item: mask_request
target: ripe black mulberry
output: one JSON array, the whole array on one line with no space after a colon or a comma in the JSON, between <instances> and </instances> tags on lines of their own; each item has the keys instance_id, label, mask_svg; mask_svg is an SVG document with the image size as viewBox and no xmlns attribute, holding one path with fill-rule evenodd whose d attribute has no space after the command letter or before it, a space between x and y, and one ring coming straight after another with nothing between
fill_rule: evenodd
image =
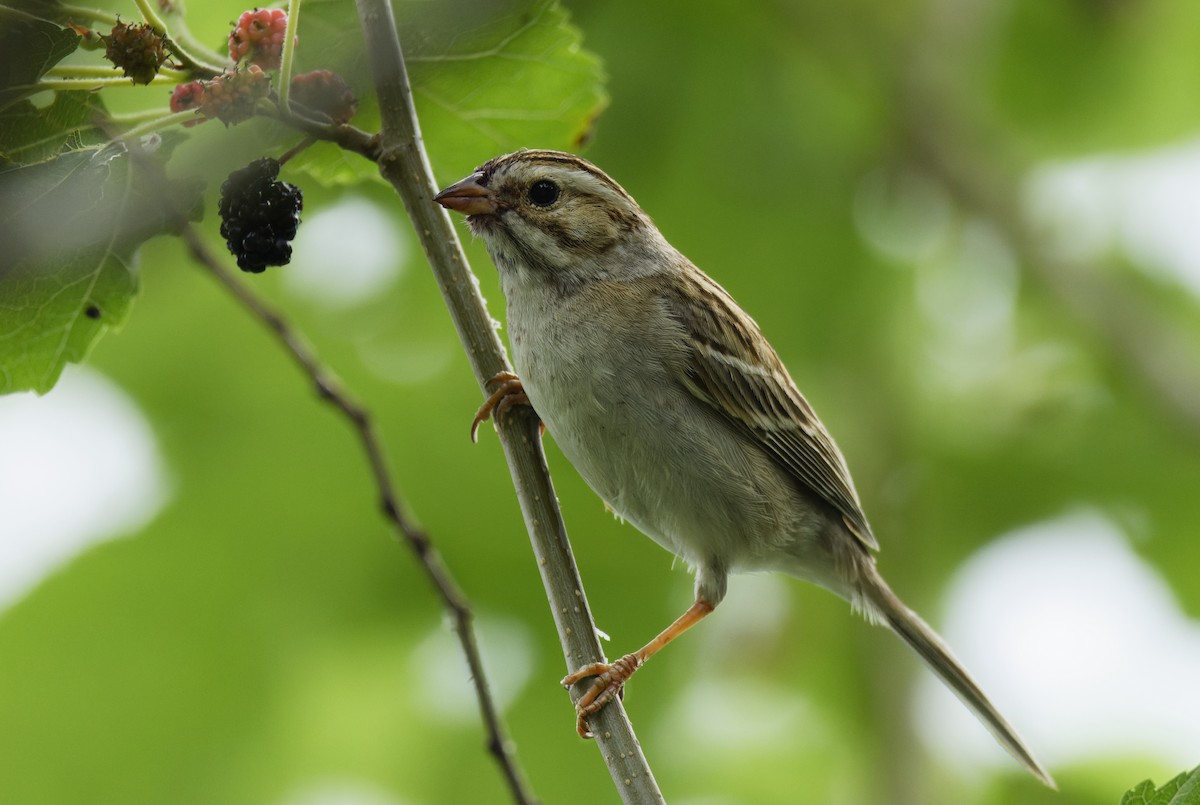
<instances>
[{"instance_id":1,"label":"ripe black mulberry","mask_svg":"<svg viewBox=\"0 0 1200 805\"><path fill-rule=\"evenodd\" d=\"M222 185L218 208L222 221L220 231L241 270L259 274L268 266L287 265L293 252L291 242L297 233L302 207L302 193L295 185L276 180L280 169L279 162L272 158L262 158L230 174Z\"/></svg>"}]
</instances>

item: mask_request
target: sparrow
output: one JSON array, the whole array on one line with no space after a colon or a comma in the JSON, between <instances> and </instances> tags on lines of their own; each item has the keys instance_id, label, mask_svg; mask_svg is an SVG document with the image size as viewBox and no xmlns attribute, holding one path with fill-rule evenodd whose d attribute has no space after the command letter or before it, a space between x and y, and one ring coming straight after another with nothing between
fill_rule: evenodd
<instances>
[{"instance_id":1,"label":"sparrow","mask_svg":"<svg viewBox=\"0 0 1200 805\"><path fill-rule=\"evenodd\" d=\"M500 275L515 373L501 373L471 428L513 404L530 403L570 463L615 514L685 561L695 574L695 600L686 612L643 647L611 663L586 664L563 679L564 686L596 678L576 703L577 730L590 738L587 719L615 697L635 671L661 649L712 612L724 598L730 572L774 571L811 582L845 599L871 622L888 626L932 669L1021 764L1050 788L1054 780L929 625L898 599L879 573L874 554L879 548L840 450L753 319L719 285L667 242L651 219L618 183L586 160L557 150L523 150L493 158L434 197L441 206L466 215L469 231L482 240Z\"/></svg>"}]
</instances>

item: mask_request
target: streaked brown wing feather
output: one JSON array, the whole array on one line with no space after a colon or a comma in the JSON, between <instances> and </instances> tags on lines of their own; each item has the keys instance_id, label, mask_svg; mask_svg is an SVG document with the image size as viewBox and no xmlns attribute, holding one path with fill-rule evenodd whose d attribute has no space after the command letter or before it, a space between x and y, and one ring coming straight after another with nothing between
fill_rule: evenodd
<instances>
[{"instance_id":1,"label":"streaked brown wing feather","mask_svg":"<svg viewBox=\"0 0 1200 805\"><path fill-rule=\"evenodd\" d=\"M719 285L693 267L688 266L698 281L664 301L691 334L693 346L680 380L691 392L743 429L773 458L799 482L822 498L841 514L847 527L865 547L878 550L878 546L858 500L843 456L807 401L799 392L776 353L760 334L756 324Z\"/></svg>"}]
</instances>

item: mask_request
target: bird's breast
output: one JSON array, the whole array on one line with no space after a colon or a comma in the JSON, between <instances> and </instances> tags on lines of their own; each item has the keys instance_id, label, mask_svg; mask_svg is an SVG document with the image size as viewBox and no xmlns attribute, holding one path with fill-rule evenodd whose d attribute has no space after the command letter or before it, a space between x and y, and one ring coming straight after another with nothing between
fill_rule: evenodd
<instances>
[{"instance_id":1,"label":"bird's breast","mask_svg":"<svg viewBox=\"0 0 1200 805\"><path fill-rule=\"evenodd\" d=\"M661 545L694 564L752 565L754 546L793 529L793 514L780 504L789 499L786 480L762 452L753 448L709 406L695 398L678 380L687 338L681 326L660 311L647 310L648 300L615 295L595 286L574 295L510 282L506 284L509 335L515 362L526 392L560 449L594 491L618 514Z\"/></svg>"}]
</instances>

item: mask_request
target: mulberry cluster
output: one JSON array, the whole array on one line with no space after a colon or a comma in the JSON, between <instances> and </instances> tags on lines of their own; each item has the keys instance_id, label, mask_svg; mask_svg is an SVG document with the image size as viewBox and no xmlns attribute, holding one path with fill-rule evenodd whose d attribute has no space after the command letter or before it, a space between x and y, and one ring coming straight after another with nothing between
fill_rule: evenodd
<instances>
[{"instance_id":1,"label":"mulberry cluster","mask_svg":"<svg viewBox=\"0 0 1200 805\"><path fill-rule=\"evenodd\" d=\"M198 113L197 119L184 123L185 126L194 126L211 118L219 119L227 125L237 124L254 116L258 101L270 95L271 87L270 77L254 64L249 67L221 75L211 80L197 80L178 85L173 90L170 101L171 112L194 110Z\"/></svg>"},{"instance_id":2,"label":"mulberry cluster","mask_svg":"<svg viewBox=\"0 0 1200 805\"><path fill-rule=\"evenodd\" d=\"M117 67L121 68L125 76L130 78L134 84L149 84L157 74L159 69L168 58L168 54L164 39L147 24L130 25L118 22L108 35L99 35L105 47L105 57Z\"/></svg>"},{"instance_id":3,"label":"mulberry cluster","mask_svg":"<svg viewBox=\"0 0 1200 805\"><path fill-rule=\"evenodd\" d=\"M253 118L255 106L271 92L271 78L256 65L252 65L244 69L224 74L204 83L204 93L200 98L200 112L207 118L215 118L228 126Z\"/></svg>"},{"instance_id":4,"label":"mulberry cluster","mask_svg":"<svg viewBox=\"0 0 1200 805\"><path fill-rule=\"evenodd\" d=\"M316 70L295 76L292 80L290 87L292 101L309 109L327 116L335 124L347 123L357 111L357 100L346 81L336 73L326 70Z\"/></svg>"},{"instance_id":5,"label":"mulberry cluster","mask_svg":"<svg viewBox=\"0 0 1200 805\"><path fill-rule=\"evenodd\" d=\"M279 69L287 23L287 13L280 9L256 9L243 12L229 37L230 57L240 65L210 80L196 80L177 85L171 94L170 107L173 112L196 111L196 118L182 124L192 127L213 117L230 126L254 117L261 99L274 99L271 76L265 71ZM326 117L335 124L347 123L357 111L357 99L344 79L328 70L318 70L293 77L290 87L292 99L300 106ZM88 29L77 29L83 37Z\"/></svg>"},{"instance_id":6,"label":"mulberry cluster","mask_svg":"<svg viewBox=\"0 0 1200 805\"><path fill-rule=\"evenodd\" d=\"M240 62L247 58L250 63L267 70L279 69L287 24L287 13L281 9L257 9L242 13L229 37L229 57L235 62Z\"/></svg>"},{"instance_id":7,"label":"mulberry cluster","mask_svg":"<svg viewBox=\"0 0 1200 805\"><path fill-rule=\"evenodd\" d=\"M280 168L279 162L271 158L262 158L230 174L222 185L218 208L222 221L220 231L241 270L259 274L268 266L287 265L292 253L291 241L297 233L302 207L302 194L298 187L285 182L276 181Z\"/></svg>"},{"instance_id":8,"label":"mulberry cluster","mask_svg":"<svg viewBox=\"0 0 1200 805\"><path fill-rule=\"evenodd\" d=\"M270 77L255 64L248 67L225 74L205 83L199 101L199 109L205 117L219 119L227 125L235 124L250 119L254 115L257 102L269 95L271 87Z\"/></svg>"}]
</instances>

